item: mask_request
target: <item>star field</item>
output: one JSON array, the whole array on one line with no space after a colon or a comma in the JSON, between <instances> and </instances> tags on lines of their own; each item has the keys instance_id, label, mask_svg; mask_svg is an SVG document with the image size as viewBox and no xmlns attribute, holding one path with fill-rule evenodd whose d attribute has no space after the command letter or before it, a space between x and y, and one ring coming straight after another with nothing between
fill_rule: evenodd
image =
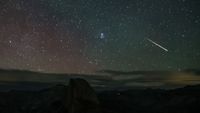
<instances>
[{"instance_id":1,"label":"star field","mask_svg":"<svg viewBox=\"0 0 200 113\"><path fill-rule=\"evenodd\" d=\"M75 0L2 0L0 4L0 68L11 69L20 69L46 72L67 73L92 73L98 70L106 69L127 71L138 70L178 70L192 68L200 68L199 64L200 60L200 38L199 40L200 32L200 8L199 10L200 1L194 0L161 0L157 1L151 0L89 0L85 1L81 0L73 1ZM162 50L148 41L147 39L150 39L158 43L168 49L168 53Z\"/></svg>"}]
</instances>

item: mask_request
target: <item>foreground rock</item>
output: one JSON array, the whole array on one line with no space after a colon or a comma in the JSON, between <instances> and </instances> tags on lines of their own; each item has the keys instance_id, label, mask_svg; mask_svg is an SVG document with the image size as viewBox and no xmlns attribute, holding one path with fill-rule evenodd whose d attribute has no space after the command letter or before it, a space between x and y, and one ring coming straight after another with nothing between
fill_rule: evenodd
<instances>
[{"instance_id":1,"label":"foreground rock","mask_svg":"<svg viewBox=\"0 0 200 113\"><path fill-rule=\"evenodd\" d=\"M56 86L51 88L39 91L14 91L4 92L0 93L0 113L99 113L99 102L96 95L94 91L86 81L82 79L71 79L70 82L69 86L59 85Z\"/></svg>"},{"instance_id":2,"label":"foreground rock","mask_svg":"<svg viewBox=\"0 0 200 113\"><path fill-rule=\"evenodd\" d=\"M117 90L101 92L99 95L99 99L101 102L102 107L106 113L158 113L200 113L200 85L195 85L197 86L187 86L187 87L170 90L158 89L139 89L129 90L117 91Z\"/></svg>"},{"instance_id":3,"label":"foreground rock","mask_svg":"<svg viewBox=\"0 0 200 113\"><path fill-rule=\"evenodd\" d=\"M85 80L81 79L72 79L70 81L67 93L66 104L67 110L68 108L68 113L98 113L100 112L99 101L93 89L92 88Z\"/></svg>"},{"instance_id":4,"label":"foreground rock","mask_svg":"<svg viewBox=\"0 0 200 113\"><path fill-rule=\"evenodd\" d=\"M68 86L60 85L55 86L48 89L43 90L39 91L18 91L0 92L0 113L101 113L161 113L200 113L200 85L186 87L172 90L156 89L145 89L123 90L120 91L116 90L104 91L98 92L98 98L94 91L86 81L82 79L71 79ZM100 106L100 102L101 104L101 109Z\"/></svg>"}]
</instances>

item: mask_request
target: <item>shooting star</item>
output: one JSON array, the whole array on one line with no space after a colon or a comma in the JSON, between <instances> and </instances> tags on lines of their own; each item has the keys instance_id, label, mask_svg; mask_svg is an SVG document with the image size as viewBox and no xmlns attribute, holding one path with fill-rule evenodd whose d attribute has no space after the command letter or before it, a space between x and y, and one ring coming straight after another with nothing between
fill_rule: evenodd
<instances>
[{"instance_id":1,"label":"shooting star","mask_svg":"<svg viewBox=\"0 0 200 113\"><path fill-rule=\"evenodd\" d=\"M155 45L165 51L168 52L168 49L167 49L159 44L148 38L147 39L147 40Z\"/></svg>"}]
</instances>

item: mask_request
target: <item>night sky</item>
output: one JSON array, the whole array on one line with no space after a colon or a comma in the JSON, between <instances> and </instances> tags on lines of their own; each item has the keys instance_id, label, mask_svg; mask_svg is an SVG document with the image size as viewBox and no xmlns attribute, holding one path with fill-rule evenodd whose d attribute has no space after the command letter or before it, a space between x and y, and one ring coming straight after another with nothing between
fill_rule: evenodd
<instances>
[{"instance_id":1,"label":"night sky","mask_svg":"<svg viewBox=\"0 0 200 113\"><path fill-rule=\"evenodd\" d=\"M169 70L196 69L200 68L200 0L0 0L0 68L7 69L19 69L46 72L63 73L92 73L98 70L102 70L106 69L111 70L127 71L140 70ZM150 39L168 50L167 52L147 39Z\"/></svg>"}]
</instances>

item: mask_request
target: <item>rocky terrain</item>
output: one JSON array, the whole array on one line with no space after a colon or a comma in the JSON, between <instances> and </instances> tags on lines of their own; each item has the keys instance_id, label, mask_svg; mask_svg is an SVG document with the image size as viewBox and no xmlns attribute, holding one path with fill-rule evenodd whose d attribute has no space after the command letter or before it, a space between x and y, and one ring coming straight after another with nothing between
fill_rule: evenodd
<instances>
[{"instance_id":1,"label":"rocky terrain","mask_svg":"<svg viewBox=\"0 0 200 113\"><path fill-rule=\"evenodd\" d=\"M15 90L3 92L0 93L0 113L198 113L200 110L199 106L200 106L200 85L193 86L189 86L182 88L172 90L156 89L143 89L121 90L95 91L90 86L88 82L82 79L71 79L68 86L62 85L58 85L50 88L37 91L19 91Z\"/></svg>"},{"instance_id":2,"label":"rocky terrain","mask_svg":"<svg viewBox=\"0 0 200 113\"><path fill-rule=\"evenodd\" d=\"M151 89L139 90L141 89L136 90L116 91L109 91L103 92L99 94L99 99L101 100L101 104L107 111L111 111L111 113L198 113L200 110L199 105L200 107L200 85L196 85L198 86L189 86L182 88L171 90L155 89Z\"/></svg>"}]
</instances>

